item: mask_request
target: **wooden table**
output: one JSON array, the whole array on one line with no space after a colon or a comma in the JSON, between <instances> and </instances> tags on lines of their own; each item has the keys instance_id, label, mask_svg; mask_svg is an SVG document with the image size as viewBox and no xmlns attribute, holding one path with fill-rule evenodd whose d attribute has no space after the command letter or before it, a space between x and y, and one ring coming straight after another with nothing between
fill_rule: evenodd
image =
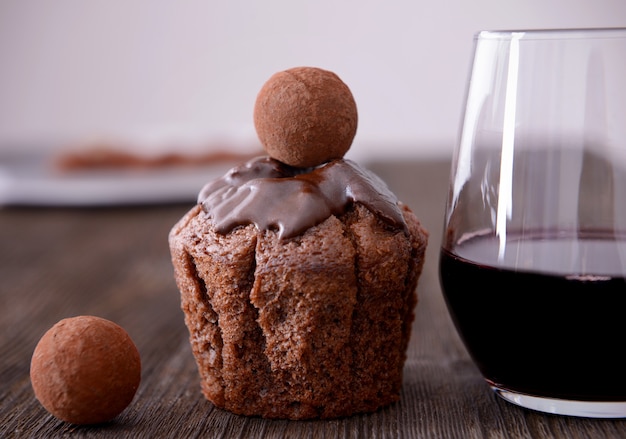
<instances>
[{"instance_id":1,"label":"wooden table","mask_svg":"<svg viewBox=\"0 0 626 439\"><path fill-rule=\"evenodd\" d=\"M449 169L449 162L374 163L368 166L381 176L404 202L409 204L431 233L426 265L418 288L420 299L406 366L401 401L378 412L329 421L275 421L237 416L213 407L200 393L199 380L190 348L172 272L166 233L192 204L79 209L13 207L0 209L0 425L0 437L180 438L195 437L227 438L232 437L354 438L483 437L553 437L557 438L626 437L626 420L595 420L546 415L519 408L496 397L485 384L457 336L444 303L438 281L437 261ZM29 364L34 347L45 331L62 318L90 314L113 320L126 329L137 344L143 363L142 383L131 405L115 420L104 425L79 427L59 421L47 413L34 397L29 378Z\"/></svg>"}]
</instances>

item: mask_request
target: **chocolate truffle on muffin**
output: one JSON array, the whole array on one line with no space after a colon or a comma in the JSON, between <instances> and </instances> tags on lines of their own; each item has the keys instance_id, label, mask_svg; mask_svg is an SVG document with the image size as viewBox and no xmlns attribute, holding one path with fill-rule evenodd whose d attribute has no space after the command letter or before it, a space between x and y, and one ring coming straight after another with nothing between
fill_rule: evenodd
<instances>
[{"instance_id":1,"label":"chocolate truffle on muffin","mask_svg":"<svg viewBox=\"0 0 626 439\"><path fill-rule=\"evenodd\" d=\"M254 110L254 121L259 139L270 156L288 165L299 167L312 167L335 158L342 158L351 145L357 129L357 109L352 93L345 83L334 72L312 67L296 67L273 75L263 86L257 97Z\"/></svg>"},{"instance_id":2,"label":"chocolate truffle on muffin","mask_svg":"<svg viewBox=\"0 0 626 439\"><path fill-rule=\"evenodd\" d=\"M306 109L289 114L277 101L272 106L256 103L255 120L265 120L258 133L269 154L234 168L223 177L208 183L200 192L198 203L171 230L169 239L176 280L204 395L217 406L238 414L290 419L332 418L373 411L399 399L402 382L402 373L417 299L416 288L423 264L428 235L410 209L400 202L378 177L342 156L353 141L345 147L346 135L339 126L331 129L323 123L311 125L305 116ZM330 86L303 93L310 98L306 105L321 108L341 94L340 101L346 97L343 87ZM279 138L283 124L293 126L292 132L308 132L306 138L325 138L322 146L286 135L278 142L280 154L263 137L269 132ZM299 78L324 77L338 78L332 73L310 68L298 68ZM298 149L295 161L285 162L284 149ZM258 99L274 99L267 95L273 88L264 87ZM280 117L264 114L269 109ZM356 130L356 111L352 119Z\"/></svg>"}]
</instances>

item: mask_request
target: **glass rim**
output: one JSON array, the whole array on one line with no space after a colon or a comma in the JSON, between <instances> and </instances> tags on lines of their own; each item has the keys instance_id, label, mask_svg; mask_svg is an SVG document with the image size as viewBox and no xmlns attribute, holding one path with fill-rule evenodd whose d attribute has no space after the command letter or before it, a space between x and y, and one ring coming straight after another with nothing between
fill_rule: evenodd
<instances>
[{"instance_id":1,"label":"glass rim","mask_svg":"<svg viewBox=\"0 0 626 439\"><path fill-rule=\"evenodd\" d=\"M602 38L611 39L626 39L626 27L610 27L602 28L599 27L595 28L578 28L530 29L508 30L483 30L476 33L475 40L510 40L514 39L523 40L561 40Z\"/></svg>"}]
</instances>

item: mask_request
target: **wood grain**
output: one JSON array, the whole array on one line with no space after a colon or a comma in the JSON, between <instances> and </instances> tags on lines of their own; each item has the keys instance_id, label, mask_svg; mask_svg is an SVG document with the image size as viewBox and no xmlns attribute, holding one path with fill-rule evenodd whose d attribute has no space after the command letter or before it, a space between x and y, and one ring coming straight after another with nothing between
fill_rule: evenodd
<instances>
[{"instance_id":1,"label":"wood grain","mask_svg":"<svg viewBox=\"0 0 626 439\"><path fill-rule=\"evenodd\" d=\"M448 162L420 163L378 163L369 165L415 212L432 234L425 267L418 290L420 300L406 364L402 399L397 403L378 412L330 421L274 421L236 416L213 407L200 393L199 380L190 348L171 268L166 236L170 228L190 205L90 209L4 208L0 212L0 438L84 437L89 438L245 438L251 437L336 438L485 438L551 438L626 437L626 421L584 419L547 415L524 410L498 399L485 384L457 336L446 310L438 282L437 261L449 167ZM143 363L142 382L133 402L115 421L99 426L78 427L56 420L42 408L33 395L29 378L29 361L35 346L44 332L61 318L88 313L110 319L124 327L138 346Z\"/></svg>"}]
</instances>

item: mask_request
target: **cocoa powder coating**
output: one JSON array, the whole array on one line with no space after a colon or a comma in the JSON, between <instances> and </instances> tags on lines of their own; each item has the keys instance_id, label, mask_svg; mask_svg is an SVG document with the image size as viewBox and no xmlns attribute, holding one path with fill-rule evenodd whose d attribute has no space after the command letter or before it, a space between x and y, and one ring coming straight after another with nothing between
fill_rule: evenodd
<instances>
[{"instance_id":1,"label":"cocoa powder coating","mask_svg":"<svg viewBox=\"0 0 626 439\"><path fill-rule=\"evenodd\" d=\"M45 333L35 348L31 362L30 378L35 395L46 410L59 419L74 424L95 424L109 421L119 414L130 404L140 383L141 371L140 356L134 343L124 329L108 320L92 316L80 316L61 320Z\"/></svg>"},{"instance_id":2,"label":"cocoa powder coating","mask_svg":"<svg viewBox=\"0 0 626 439\"><path fill-rule=\"evenodd\" d=\"M274 74L264 85L258 94L254 109L254 123L260 141L270 156L286 164L297 167L310 167L322 164L333 159L342 158L349 149L356 133L357 125L357 110L355 101L349 87L333 72L313 67L297 67Z\"/></svg>"}]
</instances>

